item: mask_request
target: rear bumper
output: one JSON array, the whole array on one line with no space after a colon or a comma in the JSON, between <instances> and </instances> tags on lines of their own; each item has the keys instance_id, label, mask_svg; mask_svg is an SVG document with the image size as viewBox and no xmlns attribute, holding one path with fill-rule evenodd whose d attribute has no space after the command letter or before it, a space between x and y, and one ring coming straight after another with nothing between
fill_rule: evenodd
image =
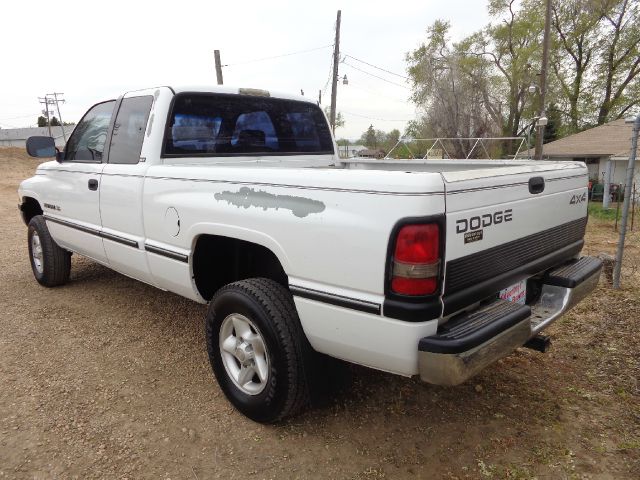
<instances>
[{"instance_id":1,"label":"rear bumper","mask_svg":"<svg viewBox=\"0 0 640 480\"><path fill-rule=\"evenodd\" d=\"M602 266L601 260L591 257L583 257L579 260L548 272L543 284L541 294L537 302L528 306L522 306L498 300L489 305L458 319L434 336L422 338L419 345L419 373L422 380L426 382L441 385L457 385L471 377L488 365L509 354L533 337L578 303L596 288Z\"/></svg>"}]
</instances>

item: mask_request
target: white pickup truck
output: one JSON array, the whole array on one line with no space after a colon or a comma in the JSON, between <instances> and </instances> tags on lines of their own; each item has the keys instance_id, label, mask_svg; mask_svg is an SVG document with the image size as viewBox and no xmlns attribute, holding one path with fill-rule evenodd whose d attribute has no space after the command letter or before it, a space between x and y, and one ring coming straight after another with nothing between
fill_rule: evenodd
<instances>
[{"instance_id":1,"label":"white pickup truck","mask_svg":"<svg viewBox=\"0 0 640 480\"><path fill-rule=\"evenodd\" d=\"M253 89L218 87L182 88L161 87L132 92L92 107L78 123L63 152L56 152L52 138L30 137L26 147L32 156L57 158L39 166L34 176L22 182L19 191L21 213L28 228L29 257L36 280L47 288L62 285L69 279L72 253L83 255L135 279L208 305L206 339L211 366L225 395L237 409L255 421L272 422L296 413L308 403L313 382L328 373L318 366L324 355L440 385L456 385L524 344L543 351L547 340L538 333L594 289L602 266L598 258L580 257L587 220L587 168L580 162L340 159L322 109L308 99Z\"/></svg>"}]
</instances>

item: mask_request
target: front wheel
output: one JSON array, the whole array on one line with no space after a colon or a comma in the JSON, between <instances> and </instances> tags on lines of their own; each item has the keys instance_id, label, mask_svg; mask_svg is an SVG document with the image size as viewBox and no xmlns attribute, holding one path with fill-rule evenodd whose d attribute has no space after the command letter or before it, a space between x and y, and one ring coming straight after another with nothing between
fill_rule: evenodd
<instances>
[{"instance_id":1,"label":"front wheel","mask_svg":"<svg viewBox=\"0 0 640 480\"><path fill-rule=\"evenodd\" d=\"M41 285L48 287L53 287L65 284L69 278L71 266L71 254L56 244L50 234L43 216L37 215L30 220L28 228L28 246L30 262L34 276Z\"/></svg>"},{"instance_id":2,"label":"front wheel","mask_svg":"<svg viewBox=\"0 0 640 480\"><path fill-rule=\"evenodd\" d=\"M308 403L309 397L308 375L309 361L313 353L303 333L290 292L286 288L274 281L262 278L255 278L232 283L220 289L210 304L206 320L207 349L212 368L221 388L230 402L242 413L251 419L263 423L276 422L297 413Z\"/></svg>"}]
</instances>

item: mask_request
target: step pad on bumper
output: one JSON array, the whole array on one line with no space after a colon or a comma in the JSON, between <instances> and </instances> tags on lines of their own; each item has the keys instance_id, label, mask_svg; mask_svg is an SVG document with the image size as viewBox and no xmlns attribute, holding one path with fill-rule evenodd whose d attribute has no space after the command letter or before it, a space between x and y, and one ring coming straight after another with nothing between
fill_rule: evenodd
<instances>
[{"instance_id":1,"label":"step pad on bumper","mask_svg":"<svg viewBox=\"0 0 640 480\"><path fill-rule=\"evenodd\" d=\"M599 258L585 256L579 259L555 269L548 273L543 284L558 286L568 288L574 288L588 278L592 276L595 272L601 268L602 262Z\"/></svg>"},{"instance_id":2,"label":"step pad on bumper","mask_svg":"<svg viewBox=\"0 0 640 480\"><path fill-rule=\"evenodd\" d=\"M423 352L442 353L447 354L464 352L483 343L531 316L531 310L528 306L502 300L495 301L469 314L463 314L451 320L439 328L436 335L422 338L419 343L419 350Z\"/></svg>"},{"instance_id":3,"label":"step pad on bumper","mask_svg":"<svg viewBox=\"0 0 640 480\"><path fill-rule=\"evenodd\" d=\"M439 385L458 385L477 373L486 366L507 355L543 330L583 299L596 288L598 283L602 262L596 258L584 257L553 269L544 278L541 292L537 300L529 306L525 306L498 300L471 313L467 313L452 319L439 328L436 335L422 338L419 342L419 363L418 368L421 379L426 382Z\"/></svg>"}]
</instances>

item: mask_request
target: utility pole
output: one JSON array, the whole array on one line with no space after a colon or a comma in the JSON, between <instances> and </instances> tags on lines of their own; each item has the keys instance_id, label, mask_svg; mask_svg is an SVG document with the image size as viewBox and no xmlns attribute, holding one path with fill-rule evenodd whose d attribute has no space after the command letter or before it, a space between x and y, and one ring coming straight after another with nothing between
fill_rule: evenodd
<instances>
[{"instance_id":1,"label":"utility pole","mask_svg":"<svg viewBox=\"0 0 640 480\"><path fill-rule=\"evenodd\" d=\"M50 138L51 137L53 137L51 130L50 120L49 113L49 105L52 101L51 102L48 98L46 94L45 97L39 97L38 99L40 103L44 105L45 109L41 112L46 115L47 125Z\"/></svg>"},{"instance_id":2,"label":"utility pole","mask_svg":"<svg viewBox=\"0 0 640 480\"><path fill-rule=\"evenodd\" d=\"M604 187L602 203L603 209L609 209L610 205L610 193L612 165L612 159L608 159L606 165L605 170L604 183Z\"/></svg>"},{"instance_id":3,"label":"utility pole","mask_svg":"<svg viewBox=\"0 0 640 480\"><path fill-rule=\"evenodd\" d=\"M54 97L54 102L55 102L58 114L58 118L60 122L62 133L65 142L66 144L67 139L66 134L64 128L64 124L61 115L59 105L59 103L65 103L65 99L58 99L58 95L62 96L65 93L55 92L51 94L46 94Z\"/></svg>"},{"instance_id":4,"label":"utility pole","mask_svg":"<svg viewBox=\"0 0 640 480\"><path fill-rule=\"evenodd\" d=\"M542 160L544 133L546 122L543 123L543 117L546 121L545 108L545 100L547 85L547 76L550 41L550 34L551 14L552 0L546 0L545 24L544 28L543 51L542 65L540 75L540 101L539 116L536 139L535 152L535 160Z\"/></svg>"},{"instance_id":5,"label":"utility pole","mask_svg":"<svg viewBox=\"0 0 640 480\"><path fill-rule=\"evenodd\" d=\"M322 101L322 91L321 89L319 90L318 105L321 105Z\"/></svg>"},{"instance_id":6,"label":"utility pole","mask_svg":"<svg viewBox=\"0 0 640 480\"><path fill-rule=\"evenodd\" d=\"M632 195L631 195L638 142L638 137L640 130L640 112L633 122L633 130L631 150L627 169L627 173L620 232L614 267L613 278L613 289L620 289L620 278L623 254L626 232L627 222Z\"/></svg>"},{"instance_id":7,"label":"utility pole","mask_svg":"<svg viewBox=\"0 0 640 480\"><path fill-rule=\"evenodd\" d=\"M217 83L219 85L223 85L222 67L220 57L220 51L218 50L214 50L215 66L216 71Z\"/></svg>"},{"instance_id":8,"label":"utility pole","mask_svg":"<svg viewBox=\"0 0 640 480\"><path fill-rule=\"evenodd\" d=\"M337 14L333 61L333 69L332 88L331 95L330 118L330 122L333 134L335 132L336 110L337 87L338 77L339 49L340 34L341 14L341 10L338 10Z\"/></svg>"}]
</instances>

